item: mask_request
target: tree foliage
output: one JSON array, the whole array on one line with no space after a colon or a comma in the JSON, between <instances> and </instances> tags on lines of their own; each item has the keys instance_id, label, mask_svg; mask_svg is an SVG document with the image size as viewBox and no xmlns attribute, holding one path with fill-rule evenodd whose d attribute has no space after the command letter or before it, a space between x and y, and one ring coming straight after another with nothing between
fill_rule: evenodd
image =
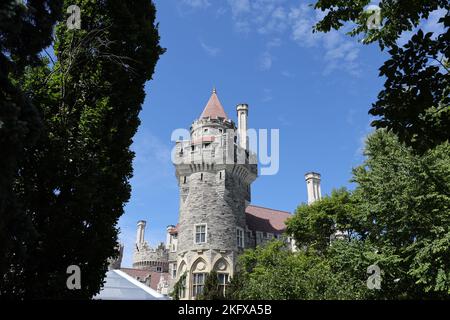
<instances>
[{"instance_id":1,"label":"tree foliage","mask_svg":"<svg viewBox=\"0 0 450 320\"><path fill-rule=\"evenodd\" d=\"M347 280L339 273L334 272L329 262L321 256L302 251L296 253L288 252L281 241L275 241L254 250L247 250L239 257L239 272L231 282L227 297L233 299L264 299L275 300L298 299L310 299L314 300L325 299L351 299L356 293L351 291L351 287L346 285Z\"/></svg>"},{"instance_id":2,"label":"tree foliage","mask_svg":"<svg viewBox=\"0 0 450 320\"><path fill-rule=\"evenodd\" d=\"M218 276L217 272L213 270L209 273L206 276L203 293L196 298L199 300L220 300L224 299L224 295L222 290L220 289L219 285Z\"/></svg>"},{"instance_id":3,"label":"tree foliage","mask_svg":"<svg viewBox=\"0 0 450 320\"><path fill-rule=\"evenodd\" d=\"M179 300L182 296L186 289L186 282L187 274L185 271L174 284L172 292L170 292L170 296L175 300Z\"/></svg>"},{"instance_id":4,"label":"tree foliage","mask_svg":"<svg viewBox=\"0 0 450 320\"><path fill-rule=\"evenodd\" d=\"M305 247L321 252L326 251L333 236L338 230L348 236L352 235L356 232L355 228L359 229L356 211L356 204L351 193L344 188L337 190L333 190L331 196L325 196L322 200L311 204L312 205L303 204L298 207L294 215L288 220L287 227L287 233L293 235L297 241Z\"/></svg>"},{"instance_id":5,"label":"tree foliage","mask_svg":"<svg viewBox=\"0 0 450 320\"><path fill-rule=\"evenodd\" d=\"M346 25L352 25L352 29L350 33L353 36L362 35L365 43L378 42L381 48L392 47L405 32L413 30L418 27L422 21L428 19L431 13L436 10L443 9L448 11L449 7L448 1L444 0L381 0L378 4L380 10L382 25L378 28L369 27L367 23L368 18L374 13L369 9L369 5L373 2L370 0L357 0L351 1L329 0L317 0L314 5L315 9L322 11L324 15L314 28L315 31L324 32L328 32L333 29L338 30Z\"/></svg>"},{"instance_id":6,"label":"tree foliage","mask_svg":"<svg viewBox=\"0 0 450 320\"><path fill-rule=\"evenodd\" d=\"M387 77L383 90L379 93L377 102L372 107L369 113L380 118L372 122L375 127L392 129L402 141L406 142L420 153L449 140L450 134L450 81L448 59L450 55L450 33L440 35L436 41L431 33L424 34L420 29L403 48L395 45L389 51L390 57L380 69L380 75ZM445 27L450 31L450 18L446 17Z\"/></svg>"},{"instance_id":7,"label":"tree foliage","mask_svg":"<svg viewBox=\"0 0 450 320\"><path fill-rule=\"evenodd\" d=\"M353 171L353 182L357 183L354 191L340 189L310 205L301 204L287 223L287 233L295 238L299 251L292 253L285 249L282 243L273 242L268 246L246 251L240 260L240 272L231 282L233 298L242 299L450 299L450 245L449 241L450 227L450 144L446 142L420 155L404 144L392 133L379 129L367 139L365 153L366 161ZM370 288L367 283L373 275L368 267L379 266L381 279L380 288Z\"/></svg>"},{"instance_id":8,"label":"tree foliage","mask_svg":"<svg viewBox=\"0 0 450 320\"><path fill-rule=\"evenodd\" d=\"M164 50L159 46L159 37L155 19L155 9L151 1L139 0L130 2L115 0L102 1L86 0L64 2L64 8L76 4L81 8L81 29L69 30L63 20L57 26L54 47L57 60L53 64L29 67L23 79L24 87L29 97L36 105L43 120L43 132L33 148L29 148L20 162L20 168L15 183L15 191L26 215L31 221L35 234L26 244L28 252L20 273L15 271L5 279L4 294L26 298L90 298L99 291L107 268L107 259L116 255L117 233L117 222L130 195L129 179L132 175L132 161L134 154L129 148L139 123L138 115L145 95L144 88L145 82L151 79L157 60ZM72 264L81 267L81 290L68 290L66 286L66 268Z\"/></svg>"},{"instance_id":9,"label":"tree foliage","mask_svg":"<svg viewBox=\"0 0 450 320\"><path fill-rule=\"evenodd\" d=\"M367 21L373 12L368 11L369 0L342 1L337 0L320 0L315 3L315 8L324 12L324 17L315 27L315 31L327 32L333 29L337 30L351 23L354 27L350 33L352 36L361 35L364 43L378 42L382 49L388 48L390 57L380 69L380 76L386 77L384 87L369 112L378 118L371 123L375 128L386 128L396 133L401 141L414 148L416 152L423 153L449 139L450 117L450 85L449 81L450 35L450 3L446 0L381 0L379 4L380 9L381 23L380 28L369 28ZM430 17L431 12L440 15L439 24L441 32L425 33L421 28L421 23ZM398 44L399 37L407 39L407 32L412 34L404 47Z\"/></svg>"},{"instance_id":10,"label":"tree foliage","mask_svg":"<svg viewBox=\"0 0 450 320\"><path fill-rule=\"evenodd\" d=\"M42 123L35 105L24 93L18 80L22 76L26 66L39 64L39 53L46 47L51 44L53 26L61 14L62 0L30 0L24 3L14 0L5 0L0 3L0 275L6 274L11 267L21 262L24 257L25 251L20 245L21 241L16 239L25 240L32 231L29 221L22 212L22 208L13 191L13 181L19 166L18 162L23 155L25 149L31 147L36 140L42 128Z\"/></svg>"},{"instance_id":11,"label":"tree foliage","mask_svg":"<svg viewBox=\"0 0 450 320\"><path fill-rule=\"evenodd\" d=\"M417 155L408 147L402 144L394 134L389 134L384 131L379 131L367 139L366 153L367 159L363 165L355 169L353 179L358 185L355 191L355 196L360 204L359 211L364 219L364 234L381 252L388 250L401 259L400 268L396 275L399 296L403 294L409 298L448 298L450 294L450 257L449 253L450 211L450 146L448 142L442 144L422 155Z\"/></svg>"}]
</instances>

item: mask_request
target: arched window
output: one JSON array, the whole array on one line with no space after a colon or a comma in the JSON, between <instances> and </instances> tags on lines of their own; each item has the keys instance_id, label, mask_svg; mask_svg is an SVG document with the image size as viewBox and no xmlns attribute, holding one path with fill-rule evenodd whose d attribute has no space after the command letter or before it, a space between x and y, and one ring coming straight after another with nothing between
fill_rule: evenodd
<instances>
[{"instance_id":1,"label":"arched window","mask_svg":"<svg viewBox=\"0 0 450 320\"><path fill-rule=\"evenodd\" d=\"M226 291L227 287L229 284L229 274L230 270L229 269L229 265L225 259L221 258L215 263L214 267L214 271L218 272L217 273L218 281L219 288L224 296L226 295Z\"/></svg>"},{"instance_id":2,"label":"arched window","mask_svg":"<svg viewBox=\"0 0 450 320\"><path fill-rule=\"evenodd\" d=\"M202 259L200 258L192 265L191 274L191 286L192 298L194 298L203 293L206 277L207 275L205 271L207 270L206 262Z\"/></svg>"},{"instance_id":3,"label":"arched window","mask_svg":"<svg viewBox=\"0 0 450 320\"><path fill-rule=\"evenodd\" d=\"M197 296L202 294L204 289L205 280L206 274L204 273L193 273L192 278L192 296L193 298Z\"/></svg>"},{"instance_id":4,"label":"arched window","mask_svg":"<svg viewBox=\"0 0 450 320\"><path fill-rule=\"evenodd\" d=\"M226 290L229 283L229 277L228 273L219 273L217 274L218 278L218 285L219 289L222 293L225 298L226 295Z\"/></svg>"}]
</instances>

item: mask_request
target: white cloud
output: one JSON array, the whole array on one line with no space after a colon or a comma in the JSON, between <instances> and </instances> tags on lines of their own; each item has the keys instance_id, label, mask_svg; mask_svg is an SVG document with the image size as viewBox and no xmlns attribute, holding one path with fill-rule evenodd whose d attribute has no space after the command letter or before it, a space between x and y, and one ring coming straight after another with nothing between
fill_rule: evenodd
<instances>
[{"instance_id":1,"label":"white cloud","mask_svg":"<svg viewBox=\"0 0 450 320\"><path fill-rule=\"evenodd\" d=\"M220 52L220 49L209 45L204 42L200 40L200 44L203 50L209 55L213 57L217 56Z\"/></svg>"},{"instance_id":2,"label":"white cloud","mask_svg":"<svg viewBox=\"0 0 450 320\"><path fill-rule=\"evenodd\" d=\"M280 33L285 31L288 27L287 20L287 15L286 10L282 7L276 7L270 12L264 12L264 14L258 17L261 23L258 29L259 34L263 34ZM267 6L266 9L267 11Z\"/></svg>"},{"instance_id":3,"label":"white cloud","mask_svg":"<svg viewBox=\"0 0 450 320\"><path fill-rule=\"evenodd\" d=\"M289 78L293 78L295 75L289 71L287 70L283 70L281 73L282 76Z\"/></svg>"},{"instance_id":4,"label":"white cloud","mask_svg":"<svg viewBox=\"0 0 450 320\"><path fill-rule=\"evenodd\" d=\"M237 21L234 23L234 27L236 31L240 33L247 34L251 31L251 26L249 22L244 20L242 21Z\"/></svg>"},{"instance_id":5,"label":"white cloud","mask_svg":"<svg viewBox=\"0 0 450 320\"><path fill-rule=\"evenodd\" d=\"M248 0L228 0L228 2L231 8L233 16L235 17L241 14L246 13L250 11L250 1Z\"/></svg>"},{"instance_id":6,"label":"white cloud","mask_svg":"<svg viewBox=\"0 0 450 320\"><path fill-rule=\"evenodd\" d=\"M275 38L271 40L267 43L267 46L268 48L277 47L281 46L282 42L283 41L279 38Z\"/></svg>"},{"instance_id":7,"label":"white cloud","mask_svg":"<svg viewBox=\"0 0 450 320\"><path fill-rule=\"evenodd\" d=\"M333 30L327 33L313 33L312 28L323 16L324 13L316 12L312 8L305 4L301 4L300 6L292 8L289 14L289 18L292 29L292 39L299 45L307 48L312 47L323 48L324 53L322 57L325 63L323 74L327 75L335 71L344 71L357 77L360 73L360 65L358 61L360 49L359 44L353 40L347 40L344 35L340 32Z\"/></svg>"},{"instance_id":8,"label":"white cloud","mask_svg":"<svg viewBox=\"0 0 450 320\"><path fill-rule=\"evenodd\" d=\"M326 13L316 10L306 3L300 1L295 3L285 0L227 0L228 9L224 9L223 4L218 8L222 14L230 10L235 31L243 34L256 33L268 38L265 51L259 58L260 70L267 70L271 68L274 58L273 53L269 52L271 48L281 46L283 37L287 34L288 38L301 47L308 49L315 48L322 51L321 57L324 63L323 75L333 72L345 72L358 77L361 67L359 62L360 44L354 39L348 39L343 33L347 30L324 33L318 32L313 34L312 29L315 24L323 18ZM194 8L202 8L210 5L209 0L180 0ZM220 53L218 49L201 42L202 47L209 55L214 56ZM432 23L429 27L433 29L437 23Z\"/></svg>"},{"instance_id":9,"label":"white cloud","mask_svg":"<svg viewBox=\"0 0 450 320\"><path fill-rule=\"evenodd\" d=\"M292 39L300 45L304 47L310 47L317 46L320 42L324 36L322 33L313 33L312 30L313 25L316 23L313 13L309 7L305 4L301 4L301 5L297 7L291 8L288 15L289 23L291 27L291 33Z\"/></svg>"},{"instance_id":10,"label":"white cloud","mask_svg":"<svg viewBox=\"0 0 450 320\"><path fill-rule=\"evenodd\" d=\"M272 61L273 59L271 54L267 51L261 54L259 61L259 66L261 70L265 71L269 70L272 66Z\"/></svg>"},{"instance_id":11,"label":"white cloud","mask_svg":"<svg viewBox=\"0 0 450 320\"><path fill-rule=\"evenodd\" d=\"M327 62L325 67L324 74L329 74L336 70L343 70L355 76L359 76L360 72L359 64L357 60L359 56L359 49L356 44L350 41L345 40L338 42L327 50L324 56L324 60Z\"/></svg>"},{"instance_id":12,"label":"white cloud","mask_svg":"<svg viewBox=\"0 0 450 320\"><path fill-rule=\"evenodd\" d=\"M263 96L261 100L263 102L268 102L272 100L273 98L272 94L272 90L268 88L264 88L263 91Z\"/></svg>"},{"instance_id":13,"label":"white cloud","mask_svg":"<svg viewBox=\"0 0 450 320\"><path fill-rule=\"evenodd\" d=\"M228 12L228 9L224 7L219 7L216 12L216 17L218 17L224 15Z\"/></svg>"},{"instance_id":14,"label":"white cloud","mask_svg":"<svg viewBox=\"0 0 450 320\"><path fill-rule=\"evenodd\" d=\"M134 174L132 179L133 181L133 192L138 191L136 192L142 191L141 187L147 188L149 184L158 184L169 188L173 187L173 170L171 160L171 144L170 137L168 138L167 143L164 142L148 130L141 128L138 132L134 139L132 149L135 153L135 157L133 161L133 168Z\"/></svg>"},{"instance_id":15,"label":"white cloud","mask_svg":"<svg viewBox=\"0 0 450 320\"><path fill-rule=\"evenodd\" d=\"M195 9L200 8L205 8L209 6L210 6L210 4L209 0L182 0L182 3L186 5Z\"/></svg>"},{"instance_id":16,"label":"white cloud","mask_svg":"<svg viewBox=\"0 0 450 320\"><path fill-rule=\"evenodd\" d=\"M282 0L229 0L228 2L231 8L235 29L239 32L245 33L256 32L265 36L270 37L266 50L259 59L261 70L267 70L271 68L274 57L268 50L273 47L281 46L281 37L288 33L290 39L301 47L306 48L314 48L323 49L322 58L324 62L324 68L323 73L326 75L335 71L343 71L355 76L360 74L360 65L358 61L360 46L355 40L346 38L341 32L333 31L326 33L313 33L312 28L326 13L315 10L307 4L303 3L293 6L288 1Z\"/></svg>"}]
</instances>

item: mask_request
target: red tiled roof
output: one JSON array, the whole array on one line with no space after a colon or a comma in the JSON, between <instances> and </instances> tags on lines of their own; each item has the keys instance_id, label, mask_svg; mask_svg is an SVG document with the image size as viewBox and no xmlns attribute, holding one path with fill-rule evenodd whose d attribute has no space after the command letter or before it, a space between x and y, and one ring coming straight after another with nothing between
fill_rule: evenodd
<instances>
[{"instance_id":1,"label":"red tiled roof","mask_svg":"<svg viewBox=\"0 0 450 320\"><path fill-rule=\"evenodd\" d=\"M156 272L148 270L141 269L125 268L121 268L120 270L126 273L132 277L136 279L139 277L139 281L144 281L150 274L150 287L155 290L157 290L157 286L160 280L161 276L164 276L167 280L169 276L169 273L164 273Z\"/></svg>"},{"instance_id":2,"label":"red tiled roof","mask_svg":"<svg viewBox=\"0 0 450 320\"><path fill-rule=\"evenodd\" d=\"M169 230L169 234L174 235L172 234L177 234L178 232L178 228L179 224L177 224L177 225Z\"/></svg>"},{"instance_id":3,"label":"red tiled roof","mask_svg":"<svg viewBox=\"0 0 450 320\"><path fill-rule=\"evenodd\" d=\"M255 231L267 232L275 234L280 234L284 232L286 228L285 222L292 214L288 212L267 208L251 205L248 205L246 209L246 223L249 229ZM177 224L175 228L170 229L169 234L177 234L178 232L179 224Z\"/></svg>"},{"instance_id":4,"label":"red tiled roof","mask_svg":"<svg viewBox=\"0 0 450 320\"><path fill-rule=\"evenodd\" d=\"M214 90L202 113L200 117L200 119L210 117L215 119L220 117L221 118L228 119L223 107L219 100L215 90Z\"/></svg>"},{"instance_id":5,"label":"red tiled roof","mask_svg":"<svg viewBox=\"0 0 450 320\"><path fill-rule=\"evenodd\" d=\"M169 274L170 273L164 273L152 272L151 276L151 280L150 287L155 290L157 290L157 287L161 277L164 276L165 279L168 280Z\"/></svg>"},{"instance_id":6,"label":"red tiled roof","mask_svg":"<svg viewBox=\"0 0 450 320\"><path fill-rule=\"evenodd\" d=\"M121 268L120 270L126 273L132 277L136 279L139 277L140 280L143 280L153 273L152 271L148 270L141 269L127 268Z\"/></svg>"},{"instance_id":7,"label":"red tiled roof","mask_svg":"<svg viewBox=\"0 0 450 320\"><path fill-rule=\"evenodd\" d=\"M246 209L246 222L249 229L255 231L267 232L277 234L283 233L286 229L285 220L291 216L289 212L277 210L261 207L250 205Z\"/></svg>"}]
</instances>

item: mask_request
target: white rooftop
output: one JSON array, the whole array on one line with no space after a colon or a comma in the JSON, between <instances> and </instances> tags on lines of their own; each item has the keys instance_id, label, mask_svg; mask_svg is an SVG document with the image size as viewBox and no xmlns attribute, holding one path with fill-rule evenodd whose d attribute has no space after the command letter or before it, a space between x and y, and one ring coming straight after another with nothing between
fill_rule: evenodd
<instances>
[{"instance_id":1,"label":"white rooftop","mask_svg":"<svg viewBox=\"0 0 450 320\"><path fill-rule=\"evenodd\" d=\"M92 299L99 300L169 300L170 298L159 293L153 289L142 283L125 273L119 270L111 270L107 272L104 286L99 293Z\"/></svg>"}]
</instances>

